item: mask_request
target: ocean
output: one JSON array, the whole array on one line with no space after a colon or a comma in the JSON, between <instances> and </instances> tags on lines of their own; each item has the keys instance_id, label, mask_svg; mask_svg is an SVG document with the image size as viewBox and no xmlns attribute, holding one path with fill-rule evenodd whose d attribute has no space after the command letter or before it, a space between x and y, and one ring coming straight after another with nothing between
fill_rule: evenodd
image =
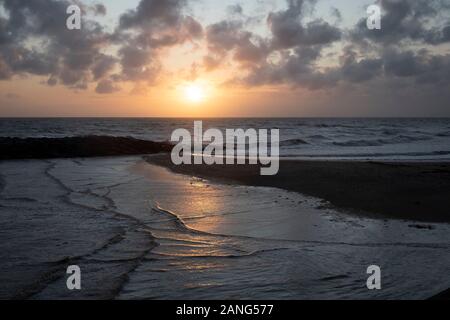
<instances>
[{"instance_id":1,"label":"ocean","mask_svg":"<svg viewBox=\"0 0 450 320\"><path fill-rule=\"evenodd\" d=\"M204 129L217 128L222 130L235 128L280 129L280 156L287 158L312 159L401 160L450 160L450 118L382 118L378 119L352 118L336 119L314 118L264 119L237 119L211 119L203 120ZM0 137L67 137L96 135L125 136L154 141L169 141L173 130L183 128L193 131L194 120L202 119L112 118L54 118L50 119L0 119Z\"/></svg>"}]
</instances>

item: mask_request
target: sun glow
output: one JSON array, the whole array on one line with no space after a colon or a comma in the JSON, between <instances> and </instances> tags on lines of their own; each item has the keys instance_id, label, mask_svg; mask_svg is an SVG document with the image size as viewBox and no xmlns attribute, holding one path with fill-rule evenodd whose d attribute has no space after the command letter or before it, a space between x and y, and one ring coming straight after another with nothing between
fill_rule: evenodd
<instances>
[{"instance_id":1,"label":"sun glow","mask_svg":"<svg viewBox=\"0 0 450 320\"><path fill-rule=\"evenodd\" d=\"M184 99L189 102L192 103L199 103L203 102L206 98L206 90L203 85L191 83L193 84L188 84L184 89Z\"/></svg>"}]
</instances>

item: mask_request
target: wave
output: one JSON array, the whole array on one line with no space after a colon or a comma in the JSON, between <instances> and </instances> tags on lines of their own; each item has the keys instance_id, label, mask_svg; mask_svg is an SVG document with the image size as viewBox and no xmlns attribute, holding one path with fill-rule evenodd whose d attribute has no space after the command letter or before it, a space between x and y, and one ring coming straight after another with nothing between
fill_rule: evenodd
<instances>
[{"instance_id":1,"label":"wave","mask_svg":"<svg viewBox=\"0 0 450 320\"><path fill-rule=\"evenodd\" d=\"M309 125L310 127L319 128L336 128L353 129L364 129L367 127L360 125L354 125L337 123L333 124L328 124L323 123L319 124L315 124Z\"/></svg>"},{"instance_id":2,"label":"wave","mask_svg":"<svg viewBox=\"0 0 450 320\"><path fill-rule=\"evenodd\" d=\"M442 156L446 156L450 155L450 151L446 151L442 150L442 151L425 152L421 152L389 153L390 152L382 153L340 153L338 154L334 153L312 154L282 154L280 158L288 158L303 159L301 158L310 159L320 159L327 158L334 159L332 158L347 159L359 159L363 158L367 159L389 157L394 159L397 157L412 157L410 158L419 157L424 157L428 156L431 157Z\"/></svg>"},{"instance_id":3,"label":"wave","mask_svg":"<svg viewBox=\"0 0 450 320\"><path fill-rule=\"evenodd\" d=\"M297 138L295 139L290 139L282 141L281 141L279 145L282 147L292 146L301 145L309 144L309 143L301 139Z\"/></svg>"},{"instance_id":4,"label":"wave","mask_svg":"<svg viewBox=\"0 0 450 320\"><path fill-rule=\"evenodd\" d=\"M163 152L170 152L173 146L167 143L142 140L130 137L96 136L88 136L57 138L0 138L0 160L23 159L39 159L62 158L90 157L113 156L138 155L143 154L151 154Z\"/></svg>"},{"instance_id":5,"label":"wave","mask_svg":"<svg viewBox=\"0 0 450 320\"><path fill-rule=\"evenodd\" d=\"M311 135L307 137L310 139L326 139L328 140L329 138L323 135L317 134L315 135Z\"/></svg>"},{"instance_id":6,"label":"wave","mask_svg":"<svg viewBox=\"0 0 450 320\"><path fill-rule=\"evenodd\" d=\"M384 135L391 136L398 134L402 132L402 130L396 129L385 129L380 132Z\"/></svg>"},{"instance_id":7,"label":"wave","mask_svg":"<svg viewBox=\"0 0 450 320\"><path fill-rule=\"evenodd\" d=\"M271 248L267 249L262 249L249 252L245 252L240 254L218 254L198 255L194 253L190 252L182 254L177 254L174 256L179 257L195 259L235 259L252 257L261 255L267 253L289 250L291 248ZM154 256L171 257L175 255L172 253L163 253L159 252L157 253L153 253ZM153 257L147 260L150 261L156 259Z\"/></svg>"},{"instance_id":8,"label":"wave","mask_svg":"<svg viewBox=\"0 0 450 320\"><path fill-rule=\"evenodd\" d=\"M388 144L401 144L414 142L419 141L431 140L429 137L419 136L414 137L412 136L401 135L390 139L375 139L363 140L365 139L357 140L350 140L342 142L333 142L333 144L337 146L348 147L357 147L376 146L380 146Z\"/></svg>"}]
</instances>

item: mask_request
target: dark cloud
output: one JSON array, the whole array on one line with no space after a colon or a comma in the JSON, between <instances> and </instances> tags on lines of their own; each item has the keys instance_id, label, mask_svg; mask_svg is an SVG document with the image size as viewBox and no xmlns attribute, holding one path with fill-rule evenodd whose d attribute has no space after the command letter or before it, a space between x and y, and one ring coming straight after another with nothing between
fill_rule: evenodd
<instances>
[{"instance_id":1,"label":"dark cloud","mask_svg":"<svg viewBox=\"0 0 450 320\"><path fill-rule=\"evenodd\" d=\"M227 7L227 12L231 15L242 15L243 13L243 9L241 5L239 4L235 4Z\"/></svg>"},{"instance_id":2,"label":"dark cloud","mask_svg":"<svg viewBox=\"0 0 450 320\"><path fill-rule=\"evenodd\" d=\"M108 94L116 92L120 90L120 89L115 83L115 82L109 79L102 79L98 84L96 88L96 92L100 94Z\"/></svg>"},{"instance_id":3,"label":"dark cloud","mask_svg":"<svg viewBox=\"0 0 450 320\"><path fill-rule=\"evenodd\" d=\"M450 43L450 22L448 22L448 25L442 28L443 29L437 28L431 30L424 35L424 41L430 44L437 45L445 43Z\"/></svg>"},{"instance_id":4,"label":"dark cloud","mask_svg":"<svg viewBox=\"0 0 450 320\"><path fill-rule=\"evenodd\" d=\"M119 51L120 64L122 69L121 74L117 76L122 81L143 81L149 84L153 84L162 70L159 58L161 50L182 44L189 41L195 41L202 38L203 34L203 28L201 24L192 17L184 15L184 10L187 4L185 0L141 0L137 8L122 15L119 20L119 25L113 37L121 47Z\"/></svg>"},{"instance_id":5,"label":"dark cloud","mask_svg":"<svg viewBox=\"0 0 450 320\"><path fill-rule=\"evenodd\" d=\"M289 5L287 9L283 11L273 12L268 15L267 21L273 37L272 42L274 48L281 49L291 48L301 45L310 45L327 44L339 40L341 37L341 31L337 28L320 19L315 20L306 24L302 23L302 19L307 8L307 5L311 5L312 1L295 0L291 0L287 2Z\"/></svg>"},{"instance_id":6,"label":"dark cloud","mask_svg":"<svg viewBox=\"0 0 450 320\"><path fill-rule=\"evenodd\" d=\"M238 15L243 16L239 19L235 17L231 20L225 20L211 25L206 28L206 38L210 51L209 55L205 59L206 69L212 69L216 61L223 58L230 53L234 60L244 66L253 68L258 73L264 69L274 67L265 65L270 54L276 51L304 47L320 45L324 46L333 43L341 38L341 31L337 28L320 19L316 19L307 23L302 21L306 13L312 10L315 1L289 0L287 10L269 13L266 20L270 31L270 37L263 38L245 29L249 19L244 17L242 7L238 5L233 6L228 9L234 16ZM264 75L269 72L265 69Z\"/></svg>"},{"instance_id":7,"label":"dark cloud","mask_svg":"<svg viewBox=\"0 0 450 320\"><path fill-rule=\"evenodd\" d=\"M218 53L223 53L230 50L234 49L240 40L243 24L239 21L227 21L225 20L220 22L213 24L207 27L206 32L206 37L209 47L213 52Z\"/></svg>"},{"instance_id":8,"label":"dark cloud","mask_svg":"<svg viewBox=\"0 0 450 320\"><path fill-rule=\"evenodd\" d=\"M392 76L403 78L409 78L414 80L415 82L420 83L446 86L450 85L450 55L430 55L427 51L423 50L417 53L412 51L387 50L383 55L385 70L386 74Z\"/></svg>"},{"instance_id":9,"label":"dark cloud","mask_svg":"<svg viewBox=\"0 0 450 320\"><path fill-rule=\"evenodd\" d=\"M71 3L67 1L45 0L28 1L24 0L0 0L0 4L7 14L7 18L2 19L0 30L0 40L2 44L0 51L0 75L7 78L19 74L48 75L50 79L48 83L53 85L58 82L76 89L86 89L91 76L91 68L96 61L101 58L101 48L108 43L108 36L100 25L93 21L84 19L82 30L71 31L65 27L67 18L66 9ZM30 46L30 42L36 41L36 45Z\"/></svg>"},{"instance_id":10,"label":"dark cloud","mask_svg":"<svg viewBox=\"0 0 450 320\"><path fill-rule=\"evenodd\" d=\"M201 24L193 18L189 16L185 18L184 23L184 27L187 33L187 37L193 39L198 39L202 37L203 33L203 28Z\"/></svg>"},{"instance_id":11,"label":"dark cloud","mask_svg":"<svg viewBox=\"0 0 450 320\"><path fill-rule=\"evenodd\" d=\"M307 23L303 22L305 15L312 11L315 1L289 0L287 10L268 13L266 20L270 33L266 39L246 30L246 23L243 19L226 20L211 25L206 28L206 37L210 53L204 60L205 68L209 70L215 67L218 60L223 59L226 55L230 55L234 61L245 67L248 73L245 77L233 80L230 82L253 86L268 84L286 84L294 86L302 86L313 89L330 86L336 83L334 76L328 75L322 71L316 71L314 64L321 56L322 49L330 45L341 38L342 32L337 28L320 19L315 19ZM272 63L269 58L277 54L280 58L277 63Z\"/></svg>"},{"instance_id":12,"label":"dark cloud","mask_svg":"<svg viewBox=\"0 0 450 320\"><path fill-rule=\"evenodd\" d=\"M310 89L317 89L334 86L337 81L334 74L316 70L314 66L314 61L320 56L321 47L297 47L294 52L283 56L278 64L266 63L256 68L242 80L246 85L283 84L289 85L295 87L304 87Z\"/></svg>"},{"instance_id":13,"label":"dark cloud","mask_svg":"<svg viewBox=\"0 0 450 320\"><path fill-rule=\"evenodd\" d=\"M82 30L67 30L66 25L67 14L66 10L72 2L65 0L0 0L0 5L6 13L5 17L0 16L0 79L6 80L16 75L30 75L48 76L47 84L53 86L58 83L78 90L88 88L89 82L102 82L97 87L97 92L113 92L110 81L145 81L149 84L153 82L160 70L158 61L159 49L201 39L203 35L203 26L193 18L182 14L187 2L183 0L141 0L136 9L128 11L120 17L118 29L112 34L106 32L100 24L89 18L89 13L96 15L106 15L107 9L103 4L85 5L80 1L74 2L82 8ZM119 46L117 57L103 52L113 45ZM36 42L34 46L29 45Z\"/></svg>"},{"instance_id":14,"label":"dark cloud","mask_svg":"<svg viewBox=\"0 0 450 320\"><path fill-rule=\"evenodd\" d=\"M186 0L142 0L136 9L123 14L120 18L120 29L141 28L166 28L172 26L176 26L180 24L182 20L182 10L186 4Z\"/></svg>"},{"instance_id":15,"label":"dark cloud","mask_svg":"<svg viewBox=\"0 0 450 320\"><path fill-rule=\"evenodd\" d=\"M126 39L145 48L149 47L154 48L166 47L181 44L189 40L198 39L203 35L203 29L201 24L191 17L183 14L186 4L186 0L141 0L137 8L126 13L120 17L119 26L116 32L118 37L123 40ZM122 36L131 30L135 33L127 37Z\"/></svg>"},{"instance_id":16,"label":"dark cloud","mask_svg":"<svg viewBox=\"0 0 450 320\"><path fill-rule=\"evenodd\" d=\"M206 70L211 70L218 66L220 62L225 60L228 55L232 56L233 60L244 67L250 67L256 64L263 62L269 52L268 44L260 37L244 29L244 22L237 20L233 20L229 21L225 20L211 25L206 28L206 38L209 49L209 54L204 58L204 62Z\"/></svg>"},{"instance_id":17,"label":"dark cloud","mask_svg":"<svg viewBox=\"0 0 450 320\"><path fill-rule=\"evenodd\" d=\"M238 83L249 86L268 85L287 85L312 89L325 89L347 84L361 86L370 81L384 81L389 83L391 79L404 80L405 84L450 86L450 78L449 55L439 55L423 49L430 45L443 43L449 37L450 29L446 27L441 30L432 23L440 23L434 19L437 13L446 12L450 5L442 1L385 0L381 1L385 13L382 22L382 30L368 30L365 17L349 32L337 28L317 18L307 23L303 22L314 6L315 1L289 0L287 10L269 13L267 21L272 37L268 39L269 49L261 50L262 56L254 60L258 63L243 77L233 80L232 83ZM337 65L332 67L320 67L320 60L323 56L324 49L338 41L344 47ZM233 35L237 32L229 26L220 28L224 33L214 42L223 43L239 43ZM415 48L409 49L405 42L414 40ZM279 55L277 61L273 62L267 58L275 54ZM226 22L222 22L221 26L227 26ZM339 17L338 12L334 13Z\"/></svg>"},{"instance_id":18,"label":"dark cloud","mask_svg":"<svg viewBox=\"0 0 450 320\"><path fill-rule=\"evenodd\" d=\"M159 72L159 66L158 62L153 60L153 56L150 49L145 49L129 46L127 46L120 49L119 53L122 72L118 77L123 81L145 81L149 83L153 82L157 76Z\"/></svg>"},{"instance_id":19,"label":"dark cloud","mask_svg":"<svg viewBox=\"0 0 450 320\"><path fill-rule=\"evenodd\" d=\"M346 47L343 54L340 58L341 62L341 66L338 70L339 74L339 79L347 80L347 81L355 83L359 83L367 81L372 79L378 76L382 73L383 69L383 60L379 58L365 58L358 60L358 56L356 52L350 47Z\"/></svg>"},{"instance_id":20,"label":"dark cloud","mask_svg":"<svg viewBox=\"0 0 450 320\"><path fill-rule=\"evenodd\" d=\"M96 15L100 15L105 16L107 14L107 10L106 6L100 3L99 4L95 4L93 7L94 14Z\"/></svg>"},{"instance_id":21,"label":"dark cloud","mask_svg":"<svg viewBox=\"0 0 450 320\"><path fill-rule=\"evenodd\" d=\"M47 80L47 84L50 86L54 86L57 85L58 81L56 77L52 76Z\"/></svg>"},{"instance_id":22,"label":"dark cloud","mask_svg":"<svg viewBox=\"0 0 450 320\"><path fill-rule=\"evenodd\" d=\"M450 25L448 19L443 21L436 19L438 14L450 16L450 3L442 0L381 0L380 3L383 10L382 23L381 30L369 30L366 26L366 19L362 18L352 32L352 37L354 41L372 41L376 43L387 44L395 44L406 41L415 41L424 42L430 44L440 44L450 41L449 32Z\"/></svg>"},{"instance_id":23,"label":"dark cloud","mask_svg":"<svg viewBox=\"0 0 450 320\"><path fill-rule=\"evenodd\" d=\"M117 60L114 56L102 54L101 54L96 57L91 69L95 81L100 79L108 75L114 68L117 62Z\"/></svg>"}]
</instances>

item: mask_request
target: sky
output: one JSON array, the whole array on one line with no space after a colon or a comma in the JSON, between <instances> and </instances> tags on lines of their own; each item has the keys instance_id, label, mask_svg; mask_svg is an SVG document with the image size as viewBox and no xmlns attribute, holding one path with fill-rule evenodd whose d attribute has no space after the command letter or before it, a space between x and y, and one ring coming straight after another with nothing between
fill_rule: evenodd
<instances>
[{"instance_id":1,"label":"sky","mask_svg":"<svg viewBox=\"0 0 450 320\"><path fill-rule=\"evenodd\" d=\"M348 0L344 1L322 0L130 0L126 1L116 0L0 0L0 117L294 117L450 117L450 0ZM66 9L73 4L80 6L82 22L80 30L68 30ZM381 30L367 29L367 7L374 4L381 8Z\"/></svg>"}]
</instances>

